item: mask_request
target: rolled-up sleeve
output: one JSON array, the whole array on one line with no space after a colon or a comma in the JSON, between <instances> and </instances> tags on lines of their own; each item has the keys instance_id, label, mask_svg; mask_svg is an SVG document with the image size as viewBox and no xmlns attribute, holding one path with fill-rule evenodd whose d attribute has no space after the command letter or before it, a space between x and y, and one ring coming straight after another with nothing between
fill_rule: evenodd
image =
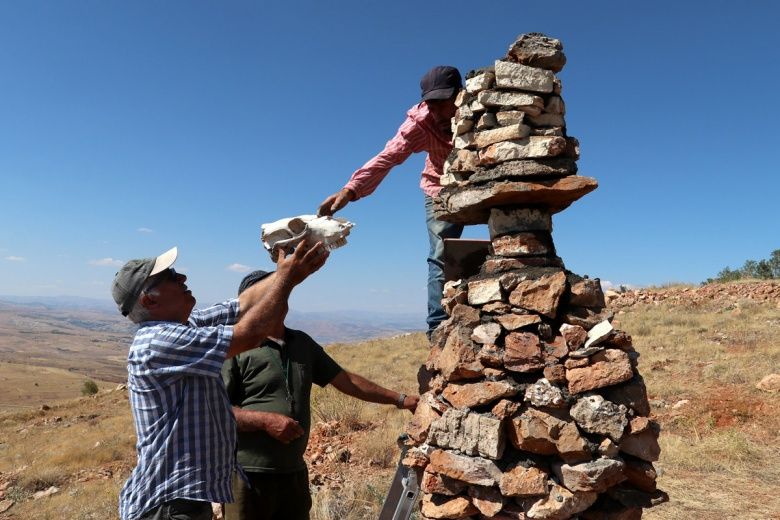
<instances>
[{"instance_id":1,"label":"rolled-up sleeve","mask_svg":"<svg viewBox=\"0 0 780 520\"><path fill-rule=\"evenodd\" d=\"M220 325L234 325L238 319L239 313L239 300L236 298L202 309L197 309L192 312L189 319L189 323L194 327L206 327Z\"/></svg>"}]
</instances>

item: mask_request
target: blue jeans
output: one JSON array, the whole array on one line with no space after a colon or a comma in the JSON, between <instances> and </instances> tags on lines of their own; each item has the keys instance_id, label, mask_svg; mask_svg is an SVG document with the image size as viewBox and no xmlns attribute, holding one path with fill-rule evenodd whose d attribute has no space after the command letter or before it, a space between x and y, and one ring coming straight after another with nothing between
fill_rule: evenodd
<instances>
[{"instance_id":1,"label":"blue jeans","mask_svg":"<svg viewBox=\"0 0 780 520\"><path fill-rule=\"evenodd\" d=\"M444 246L443 239L448 238L460 238L463 231L463 225L449 223L435 219L433 212L433 201L431 197L426 195L424 205L425 205L426 221L430 245L429 254L427 259L428 265L428 314L427 321L428 329L427 333L429 340L433 331L447 316L441 304L444 283L443 260Z\"/></svg>"}]
</instances>

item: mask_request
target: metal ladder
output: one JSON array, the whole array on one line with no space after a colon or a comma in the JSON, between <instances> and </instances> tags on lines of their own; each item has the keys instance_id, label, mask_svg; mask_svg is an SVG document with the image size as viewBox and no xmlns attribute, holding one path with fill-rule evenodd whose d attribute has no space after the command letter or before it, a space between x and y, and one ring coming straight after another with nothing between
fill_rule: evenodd
<instances>
[{"instance_id":1,"label":"metal ladder","mask_svg":"<svg viewBox=\"0 0 780 520\"><path fill-rule=\"evenodd\" d=\"M395 475L392 482L390 489L384 501L382 509L377 520L409 520L412 512L416 504L419 493L419 485L416 472L402 465L401 461L403 460L408 449L405 442L408 438L407 434L403 434L396 440L401 449L401 453Z\"/></svg>"}]
</instances>

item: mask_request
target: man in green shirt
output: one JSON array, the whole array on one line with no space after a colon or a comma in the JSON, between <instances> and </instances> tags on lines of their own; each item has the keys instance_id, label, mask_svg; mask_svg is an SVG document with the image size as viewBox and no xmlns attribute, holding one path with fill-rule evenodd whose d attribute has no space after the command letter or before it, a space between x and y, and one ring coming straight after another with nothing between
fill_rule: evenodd
<instances>
[{"instance_id":1,"label":"man in green shirt","mask_svg":"<svg viewBox=\"0 0 780 520\"><path fill-rule=\"evenodd\" d=\"M289 329L280 322L260 349L252 349L229 360L223 365L222 374L237 422L238 438L237 458L246 473L251 487L240 478L234 478L234 503L226 505L225 520L308 520L311 506L307 468L303 457L308 441L310 426L310 396L312 382L322 387L330 384L343 393L365 401L393 405L414 412L419 396L409 396L382 387L358 375L342 369L313 339L303 332ZM271 286L275 273L256 271L244 278L239 288L239 293L256 283Z\"/></svg>"}]
</instances>

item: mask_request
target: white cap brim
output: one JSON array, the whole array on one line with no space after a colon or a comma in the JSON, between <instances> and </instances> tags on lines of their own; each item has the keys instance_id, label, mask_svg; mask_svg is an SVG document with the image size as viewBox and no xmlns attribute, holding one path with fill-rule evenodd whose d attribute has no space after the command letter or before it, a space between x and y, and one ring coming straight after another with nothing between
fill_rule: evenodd
<instances>
[{"instance_id":1,"label":"white cap brim","mask_svg":"<svg viewBox=\"0 0 780 520\"><path fill-rule=\"evenodd\" d=\"M156 258L155 263L152 270L148 276L152 276L159 273L172 266L175 262L177 257L178 251L177 247L174 247L160 255Z\"/></svg>"}]
</instances>

